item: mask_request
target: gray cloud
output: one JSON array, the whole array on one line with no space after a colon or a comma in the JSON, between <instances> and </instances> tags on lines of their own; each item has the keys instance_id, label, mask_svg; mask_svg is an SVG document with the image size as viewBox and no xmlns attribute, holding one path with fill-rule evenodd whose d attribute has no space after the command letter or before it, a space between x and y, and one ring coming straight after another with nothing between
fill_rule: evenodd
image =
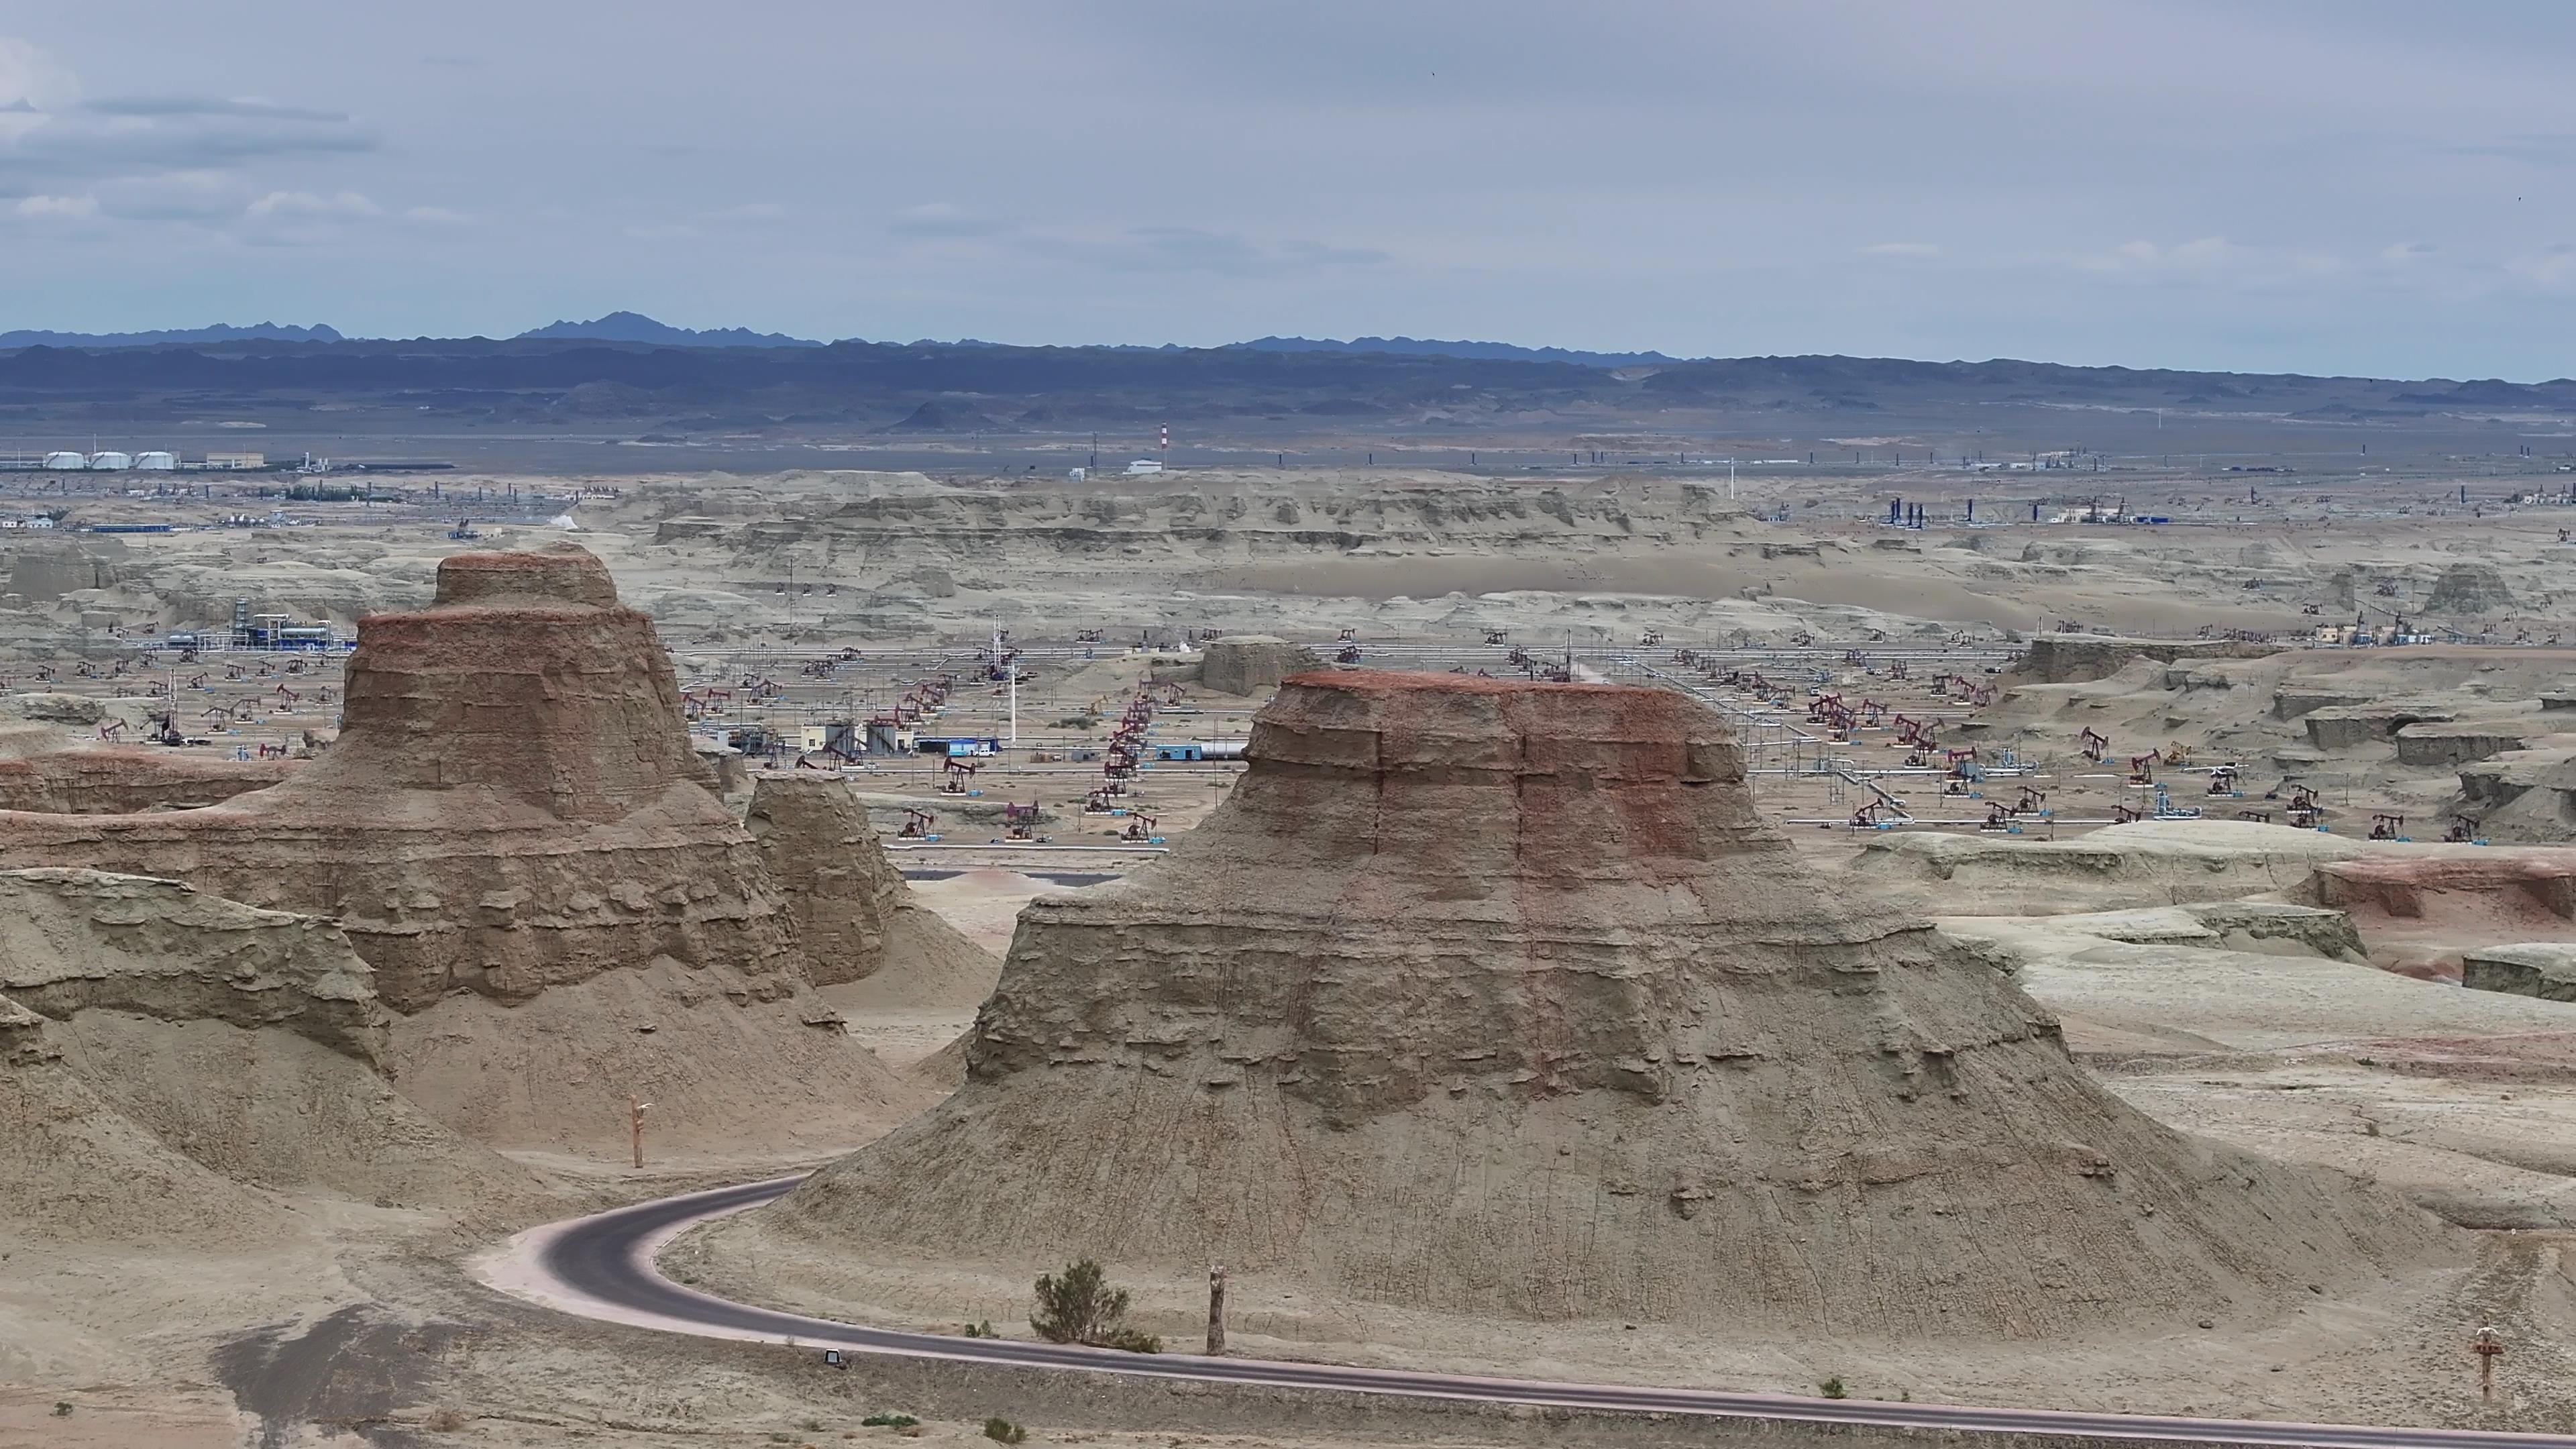
<instances>
[{"instance_id":1,"label":"gray cloud","mask_svg":"<svg viewBox=\"0 0 2576 1449\"><path fill-rule=\"evenodd\" d=\"M278 158L359 155L378 149L379 137L340 113L191 98L169 98L158 101L88 103L67 111L47 113L11 145L0 147L0 195L89 186L138 175L234 168Z\"/></svg>"},{"instance_id":2,"label":"gray cloud","mask_svg":"<svg viewBox=\"0 0 2576 1449\"><path fill-rule=\"evenodd\" d=\"M1306 0L1292 7L1128 0L1053 9L982 0L914 7L776 0L755 24L681 0L444 0L438 7L208 6L85 0L0 33L0 205L50 198L6 227L12 277L56 311L28 323L92 329L163 326L173 287L202 286L210 309L325 317L349 331L509 333L549 318L631 307L680 323L844 336L1215 342L1265 333L1437 335L1663 352L1841 352L2476 376L2560 373L2576 292L2576 192L2549 183L2576 164L2576 6L2493 0L2476 24L2403 0L1989 0L1929 12L1854 0L1735 6L1668 0L1577 7L1531 0ZM383 214L276 205L250 218L262 197L351 195ZM206 232L299 248L208 248ZM456 54L471 35L508 35L509 44Z\"/></svg>"},{"instance_id":3,"label":"gray cloud","mask_svg":"<svg viewBox=\"0 0 2576 1449\"><path fill-rule=\"evenodd\" d=\"M103 115L131 117L238 117L285 122L346 123L352 119L347 113L286 106L258 99L226 99L174 96L113 98L84 102L79 109Z\"/></svg>"}]
</instances>

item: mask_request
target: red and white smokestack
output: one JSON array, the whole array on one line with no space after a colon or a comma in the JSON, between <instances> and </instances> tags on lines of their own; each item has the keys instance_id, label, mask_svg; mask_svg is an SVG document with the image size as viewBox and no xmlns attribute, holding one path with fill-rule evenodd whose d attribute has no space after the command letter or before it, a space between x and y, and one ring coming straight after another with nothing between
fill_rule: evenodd
<instances>
[{"instance_id":1,"label":"red and white smokestack","mask_svg":"<svg viewBox=\"0 0 2576 1449\"><path fill-rule=\"evenodd\" d=\"M1168 424L1163 424L1160 430L1160 448L1163 455L1167 460L1169 447L1169 429Z\"/></svg>"}]
</instances>

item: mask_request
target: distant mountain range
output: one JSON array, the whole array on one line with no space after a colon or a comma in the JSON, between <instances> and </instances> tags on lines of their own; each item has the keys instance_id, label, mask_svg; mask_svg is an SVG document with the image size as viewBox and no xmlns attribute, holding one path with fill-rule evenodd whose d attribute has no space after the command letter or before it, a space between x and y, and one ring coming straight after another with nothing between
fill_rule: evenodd
<instances>
[{"instance_id":1,"label":"distant mountain range","mask_svg":"<svg viewBox=\"0 0 2576 1449\"><path fill-rule=\"evenodd\" d=\"M1657 352L1606 353L1466 340L1364 337L1347 340L1267 336L1219 349L1262 352L1364 354L1481 360L1554 362L1605 368L1670 364L1679 360ZM516 334L514 341L588 340L654 346L788 348L812 348L827 345L821 341L741 328L695 329L676 327L635 312L619 310L588 321L559 321ZM195 329L109 334L86 334L28 330L0 333L0 350L36 346L95 348L251 341L337 342L349 339L328 326L294 327L263 322L249 327L218 325ZM950 342L922 338L909 345L916 347L1005 348L1011 346L968 338ZM1114 346L1089 350L1132 352L1180 352L1194 350L1177 344Z\"/></svg>"},{"instance_id":2,"label":"distant mountain range","mask_svg":"<svg viewBox=\"0 0 2576 1449\"><path fill-rule=\"evenodd\" d=\"M742 328L697 330L675 327L634 312L620 310L586 322L560 321L521 333L514 340L544 340L581 339L670 346L728 347L820 347L824 343L775 333L761 333Z\"/></svg>"},{"instance_id":3,"label":"distant mountain range","mask_svg":"<svg viewBox=\"0 0 2576 1449\"><path fill-rule=\"evenodd\" d=\"M2057 420L2032 436L2048 442L2072 410L2206 417L2342 426L2430 425L2442 418L2506 428L2506 413L2576 414L2576 381L2392 380L2073 366L2003 359L1974 362L1822 356L1675 359L1656 352L1606 353L1483 342L1364 337L1348 341L1277 337L1215 347L1025 347L979 341L817 342L742 329L689 330L623 311L585 322L558 322L512 338L348 339L330 327L232 326L99 337L28 331L0 334L0 389L13 404L73 406L76 399L165 397L177 409L220 397L229 410L266 397L300 409L325 396L401 414L567 423L574 419L650 419L665 433L851 429L900 435L1181 421L1360 427L1359 419L1395 419L1426 428L1490 427L1497 418L1579 416L1794 432L1805 415L1828 437L1865 414L1921 417L2006 404Z\"/></svg>"},{"instance_id":4,"label":"distant mountain range","mask_svg":"<svg viewBox=\"0 0 2576 1449\"><path fill-rule=\"evenodd\" d=\"M1463 340L1363 337L1347 341L1293 337L1269 336L1228 346L1235 349L1278 352L1321 352L1449 357L1475 359L1559 362L1598 367L1617 367L1670 364L1682 360L1658 352L1610 353L1570 350L1553 347L1532 348L1504 343Z\"/></svg>"},{"instance_id":5,"label":"distant mountain range","mask_svg":"<svg viewBox=\"0 0 2576 1449\"><path fill-rule=\"evenodd\" d=\"M334 342L346 340L340 332L326 325L303 327L264 322L245 327L218 324L202 328L103 334L84 334L34 330L0 331L0 350L38 346L71 347L133 347L169 344L216 343L243 341Z\"/></svg>"}]
</instances>

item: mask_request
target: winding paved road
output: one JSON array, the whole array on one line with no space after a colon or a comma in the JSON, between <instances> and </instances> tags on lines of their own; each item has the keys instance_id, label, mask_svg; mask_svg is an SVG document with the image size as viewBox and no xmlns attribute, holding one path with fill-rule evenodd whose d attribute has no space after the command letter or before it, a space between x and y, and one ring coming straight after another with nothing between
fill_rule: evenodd
<instances>
[{"instance_id":1,"label":"winding paved road","mask_svg":"<svg viewBox=\"0 0 2576 1449\"><path fill-rule=\"evenodd\" d=\"M1842 1400L1653 1387L1519 1380L1185 1354L1139 1355L1036 1342L970 1339L865 1327L731 1302L674 1283L655 1268L661 1247L693 1225L776 1199L800 1179L787 1177L672 1197L528 1230L476 1262L478 1277L504 1292L573 1314L691 1335L958 1361L1254 1385L1614 1411L1636 1411L1916 1428L1941 1428L2193 1444L2304 1446L2309 1449L2576 1449L2576 1437L2501 1432L2323 1425Z\"/></svg>"}]
</instances>

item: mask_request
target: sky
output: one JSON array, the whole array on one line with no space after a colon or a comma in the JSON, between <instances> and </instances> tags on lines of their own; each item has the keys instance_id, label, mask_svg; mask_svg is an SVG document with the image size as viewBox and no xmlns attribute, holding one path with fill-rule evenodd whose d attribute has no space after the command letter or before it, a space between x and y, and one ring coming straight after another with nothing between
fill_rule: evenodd
<instances>
[{"instance_id":1,"label":"sky","mask_svg":"<svg viewBox=\"0 0 2576 1449\"><path fill-rule=\"evenodd\" d=\"M1285 3L812 0L450 0L398 7L331 0L7 0L0 4L0 326L98 332L263 321L330 324L356 336L499 335L624 307L677 324L841 338L1212 344L1269 334L1425 336L1693 355L1819 353L2530 380L2576 374L2576 8L2553 0L1961 0L1941 7L1838 0L1301 0Z\"/></svg>"}]
</instances>

